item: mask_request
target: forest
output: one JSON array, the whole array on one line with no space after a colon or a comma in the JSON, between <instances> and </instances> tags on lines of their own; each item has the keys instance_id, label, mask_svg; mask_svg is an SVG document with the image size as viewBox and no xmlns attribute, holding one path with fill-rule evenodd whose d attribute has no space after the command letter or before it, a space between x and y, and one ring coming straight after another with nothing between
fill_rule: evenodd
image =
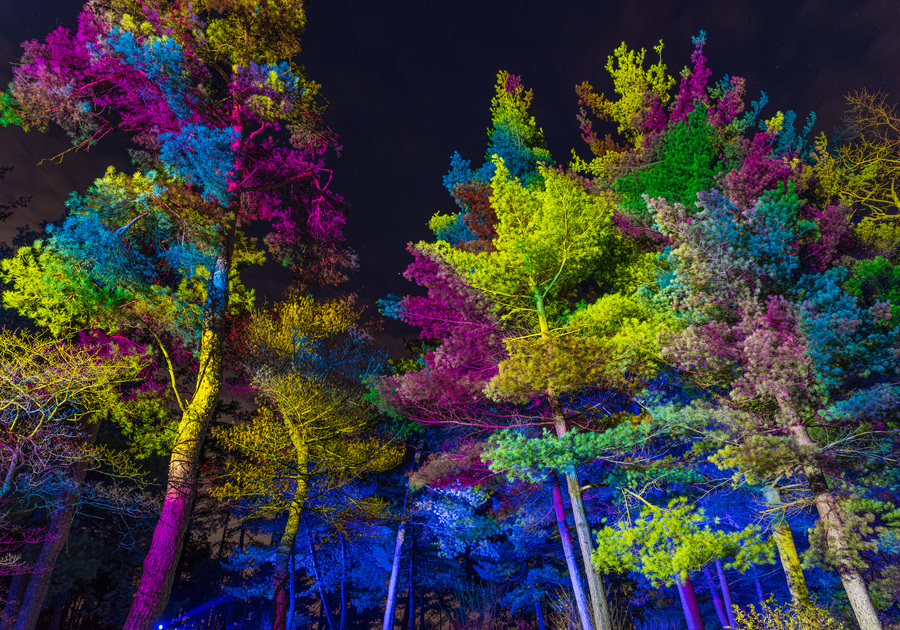
<instances>
[{"instance_id":1,"label":"forest","mask_svg":"<svg viewBox=\"0 0 900 630\"><path fill-rule=\"evenodd\" d=\"M461 630L887 630L900 628L900 352L900 114L887 94L862 90L848 94L841 128L813 133L816 115L773 110L737 76L712 77L702 30L681 72L663 62L663 41L651 51L618 46L605 63L615 91L606 96L586 81L575 88L582 145L569 156L551 156L523 78L500 69L484 107L491 120L483 156L452 155L443 180L451 213L436 213L428 223L432 238L408 245L410 294L382 296L376 313L341 285L359 266L345 235L349 206L331 182L341 144L354 142L326 125L324 89L305 73L301 44L307 16L301 0L89 0L73 29L62 27L25 44L0 102L0 122L35 133L61 127L72 141L62 160L119 137L130 141L131 168L110 167L88 190L72 192L58 220L20 234L2 249L0 363L0 630L174 629ZM248 276L275 263L293 278L277 301L262 299ZM387 317L416 329L399 358L375 342ZM0 220L10 220L29 200L0 197Z\"/></svg>"}]
</instances>

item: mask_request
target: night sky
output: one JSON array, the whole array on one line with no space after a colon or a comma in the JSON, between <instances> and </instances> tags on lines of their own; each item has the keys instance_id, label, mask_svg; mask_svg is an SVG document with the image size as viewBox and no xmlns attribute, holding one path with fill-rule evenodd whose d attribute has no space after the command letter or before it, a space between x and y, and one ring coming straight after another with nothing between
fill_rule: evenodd
<instances>
[{"instance_id":1,"label":"night sky","mask_svg":"<svg viewBox=\"0 0 900 630\"><path fill-rule=\"evenodd\" d=\"M746 77L748 101L757 99L761 90L769 95L765 119L779 110L795 109L802 122L811 109L820 117L812 133L830 133L841 117L844 94L857 89L881 90L900 100L900 9L895 1L790 1L748 0L679 2L648 0L615 3L583 0L539 2L521 0L432 2L351 0L314 0L309 5L304 64L330 103L327 124L341 136L342 158L330 161L335 171L333 186L352 206L347 235L360 257L360 269L343 288L357 292L366 305L389 293L409 293L414 287L400 276L410 259L405 243L431 237L425 224L432 213L455 211L455 204L440 182L455 149L478 165L484 153L495 74L500 68L519 75L535 96L532 110L557 162L567 162L573 148L587 158L575 118L578 108L574 85L586 80L609 95L612 85L604 67L607 56L624 40L631 47L651 49L661 37L667 45L662 56L674 76L689 62L692 35L707 30L706 54L715 80L726 74ZM70 191L82 191L112 163L123 169L127 164L124 139L107 139L88 153L68 153L61 164L37 163L69 148L63 133L26 134L17 129L0 129L0 163L16 167L0 184L0 199L31 194L33 202L0 226L0 240L9 240L18 225L57 218ZM80 2L0 0L0 79L5 87L22 40L44 37L55 25L74 26ZM395 354L401 347L398 338L416 334L401 324L388 321L384 340ZM262 287L270 296L279 285L271 283Z\"/></svg>"}]
</instances>

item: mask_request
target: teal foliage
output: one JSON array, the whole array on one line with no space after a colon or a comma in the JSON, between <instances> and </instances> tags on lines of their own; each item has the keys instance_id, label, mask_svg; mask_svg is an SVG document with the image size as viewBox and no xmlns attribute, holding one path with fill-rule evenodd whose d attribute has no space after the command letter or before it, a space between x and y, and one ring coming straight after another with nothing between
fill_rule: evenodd
<instances>
[{"instance_id":1,"label":"teal foliage","mask_svg":"<svg viewBox=\"0 0 900 630\"><path fill-rule=\"evenodd\" d=\"M608 455L639 448L652 438L659 426L652 422L635 423L624 421L613 428L602 432L584 431L573 428L560 438L544 427L539 435L519 429L503 429L493 434L489 440L489 447L482 456L492 471L503 471L510 480L521 478L535 484L545 479L548 471L553 470L564 473L583 463L589 463Z\"/></svg>"},{"instance_id":2,"label":"teal foliage","mask_svg":"<svg viewBox=\"0 0 900 630\"><path fill-rule=\"evenodd\" d=\"M885 376L897 367L897 357L884 350L893 347L900 332L900 327L890 327L891 310L885 302L868 309L858 306L857 298L843 291L840 285L849 273L845 267L835 267L820 274L804 276L798 284L805 297L801 304L801 328L809 339L808 353L823 384L829 387L838 387L849 376L866 379L872 376Z\"/></svg>"},{"instance_id":3,"label":"teal foliage","mask_svg":"<svg viewBox=\"0 0 900 630\"><path fill-rule=\"evenodd\" d=\"M807 146L809 134L817 118L814 112L810 112L804 127L799 133L795 128L797 115L793 110L789 110L784 113L782 126L774 140L772 150L775 155L794 155L805 159L809 155L811 148Z\"/></svg>"},{"instance_id":4,"label":"teal foliage","mask_svg":"<svg viewBox=\"0 0 900 630\"><path fill-rule=\"evenodd\" d=\"M58 226L48 224L47 231L50 236L48 244L64 257L70 260L90 261L92 279L106 287L134 290L144 286L153 273L153 267L146 257L132 247L124 238L119 230L111 231L105 225L95 214L69 216Z\"/></svg>"},{"instance_id":5,"label":"teal foliage","mask_svg":"<svg viewBox=\"0 0 900 630\"><path fill-rule=\"evenodd\" d=\"M464 213L458 213L453 220L439 226L435 231L436 240L440 241L444 241L452 245L456 245L474 240L478 237L473 230L467 224Z\"/></svg>"},{"instance_id":6,"label":"teal foliage","mask_svg":"<svg viewBox=\"0 0 900 630\"><path fill-rule=\"evenodd\" d=\"M188 90L184 77L185 58L181 45L172 38L150 38L143 42L138 41L133 33L114 28L109 32L107 41L111 50L118 54L124 63L145 75L159 87L173 113L185 121L190 115L189 103L185 100Z\"/></svg>"},{"instance_id":7,"label":"teal foliage","mask_svg":"<svg viewBox=\"0 0 900 630\"><path fill-rule=\"evenodd\" d=\"M234 163L233 145L239 138L233 128L213 129L200 124L185 124L179 133L162 133L159 137L162 144L160 152L161 159L181 178L200 187L204 199L227 205L230 198L229 183L232 179Z\"/></svg>"},{"instance_id":8,"label":"teal foliage","mask_svg":"<svg viewBox=\"0 0 900 630\"><path fill-rule=\"evenodd\" d=\"M200 276L201 269L211 270L215 261L214 257L198 248L195 244L188 242L176 244L161 253L161 258L173 269L177 270L182 277L190 279Z\"/></svg>"}]
</instances>

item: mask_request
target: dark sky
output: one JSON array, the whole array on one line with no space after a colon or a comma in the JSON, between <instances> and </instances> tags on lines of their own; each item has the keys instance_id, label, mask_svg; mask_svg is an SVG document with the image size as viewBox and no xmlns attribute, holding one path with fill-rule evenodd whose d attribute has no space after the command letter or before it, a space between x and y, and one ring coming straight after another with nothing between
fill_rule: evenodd
<instances>
[{"instance_id":1,"label":"dark sky","mask_svg":"<svg viewBox=\"0 0 900 630\"><path fill-rule=\"evenodd\" d=\"M533 112L557 161L566 163L572 149L587 157L578 133L575 85L588 79L598 91L611 92L611 82L604 69L606 58L621 42L650 49L661 37L666 44L663 56L674 76L689 62L692 35L704 28L708 34L706 52L715 80L726 74L746 77L748 101L757 99L761 89L770 95L765 118L780 110L794 109L802 119L812 109L820 116L813 133L830 132L841 116L844 94L857 89L883 90L900 100L900 9L895 0L732 0L682 2L642 0L614 3L585 0L419 1L315 0L309 5L304 62L310 77L322 84L330 105L327 122L342 138L343 158L333 161L335 188L353 208L346 234L360 255L361 269L346 286L369 304L389 293L407 293L413 287L399 276L410 260L405 243L430 237L425 223L433 213L454 211L455 205L440 183L454 149L476 162L483 156L496 71L503 69L522 76L524 84L535 92ZM83 190L113 162L123 167L125 142L113 139L85 154L68 154L60 165L37 163L69 147L63 134L26 134L14 129L0 129L0 164L15 165L15 171L0 183L1 196L33 195L33 203L0 226L0 240L8 240L18 224L58 217L69 191ZM5 86L21 40L42 37L56 25L73 26L80 4L74 1L0 0L0 78ZM396 352L398 337L414 332L389 322L385 339Z\"/></svg>"}]
</instances>

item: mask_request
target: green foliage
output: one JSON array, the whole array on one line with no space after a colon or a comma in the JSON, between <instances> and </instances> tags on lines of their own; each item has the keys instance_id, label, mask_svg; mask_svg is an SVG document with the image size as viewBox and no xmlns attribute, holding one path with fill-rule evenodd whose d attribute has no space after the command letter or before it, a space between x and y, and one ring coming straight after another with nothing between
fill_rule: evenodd
<instances>
[{"instance_id":1,"label":"green foliage","mask_svg":"<svg viewBox=\"0 0 900 630\"><path fill-rule=\"evenodd\" d=\"M726 533L710 528L703 511L690 507L685 498L678 498L671 501L666 509L647 504L636 519L621 520L616 527L604 527L596 533L597 545L592 557L599 570L616 572L639 571L655 585L662 584L670 585L719 558L733 558L723 564L727 567L745 570L754 564L773 562L775 549L771 543L762 541L758 527L750 526L740 531Z\"/></svg>"},{"instance_id":2,"label":"green foliage","mask_svg":"<svg viewBox=\"0 0 900 630\"><path fill-rule=\"evenodd\" d=\"M776 601L774 596L770 596L766 601L762 602L761 611L752 606L746 609L734 605L735 620L737 624L736 630L848 630L848 626L838 619L827 609L815 604L811 606L796 606L790 603L781 604Z\"/></svg>"},{"instance_id":3,"label":"green foliage","mask_svg":"<svg viewBox=\"0 0 900 630\"><path fill-rule=\"evenodd\" d=\"M511 480L522 478L532 483L539 483L545 479L548 470L555 470L564 473L573 467L624 452L629 452L641 446L655 434L657 427L642 417L623 416L615 427L602 432L582 431L574 427L560 438L544 427L539 437L528 436L519 430L503 429L493 434L488 441L488 446L482 457L492 471L503 472Z\"/></svg>"},{"instance_id":4,"label":"green foliage","mask_svg":"<svg viewBox=\"0 0 900 630\"><path fill-rule=\"evenodd\" d=\"M862 299L863 303L867 305L872 305L876 302L890 301L891 305L891 316L892 322L900 322L900 265L895 265L879 255L873 259L860 261L853 269L851 274L844 283L845 290L850 294Z\"/></svg>"},{"instance_id":5,"label":"green foliage","mask_svg":"<svg viewBox=\"0 0 900 630\"><path fill-rule=\"evenodd\" d=\"M716 132L708 122L706 108L699 103L685 120L664 134L655 160L647 166L636 169L627 175L616 180L614 189L622 195L622 207L636 216L647 216L647 209L643 196L647 194L651 199L663 198L670 203L680 203L693 210L697 192L706 191L715 186L715 177L722 169L718 159Z\"/></svg>"}]
</instances>

